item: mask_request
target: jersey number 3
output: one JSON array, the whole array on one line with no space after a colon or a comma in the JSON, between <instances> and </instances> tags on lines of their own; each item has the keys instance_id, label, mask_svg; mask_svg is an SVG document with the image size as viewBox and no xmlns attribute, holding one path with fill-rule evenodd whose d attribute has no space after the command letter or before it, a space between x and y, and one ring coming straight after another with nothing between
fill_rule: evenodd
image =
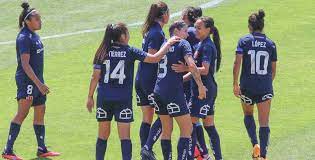
<instances>
[{"instance_id":1,"label":"jersey number 3","mask_svg":"<svg viewBox=\"0 0 315 160\"><path fill-rule=\"evenodd\" d=\"M251 74L255 74L257 73L259 75L265 75L267 74L267 70L269 58L269 56L268 52L264 51L258 51L257 54L255 50L249 50L248 53L251 57ZM262 69L261 68L261 58L264 58Z\"/></svg>"},{"instance_id":2,"label":"jersey number 3","mask_svg":"<svg viewBox=\"0 0 315 160\"><path fill-rule=\"evenodd\" d=\"M163 56L165 57L159 62L158 78L162 78L161 79L165 77L167 73L167 65L168 61L167 60L167 56Z\"/></svg>"},{"instance_id":3,"label":"jersey number 3","mask_svg":"<svg viewBox=\"0 0 315 160\"><path fill-rule=\"evenodd\" d=\"M124 80L126 77L124 73L125 62L124 60L120 60L110 75L110 60L105 60L104 65L105 63L106 68L106 72L104 78L104 83L108 83L109 82L109 78L114 79L118 79L118 83L121 84L123 84Z\"/></svg>"}]
</instances>

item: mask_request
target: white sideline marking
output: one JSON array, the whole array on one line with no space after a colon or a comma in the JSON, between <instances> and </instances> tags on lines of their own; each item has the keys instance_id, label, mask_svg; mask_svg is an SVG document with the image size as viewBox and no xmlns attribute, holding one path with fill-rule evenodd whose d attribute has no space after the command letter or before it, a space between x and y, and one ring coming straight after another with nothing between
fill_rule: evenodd
<instances>
[{"instance_id":1,"label":"white sideline marking","mask_svg":"<svg viewBox=\"0 0 315 160\"><path fill-rule=\"evenodd\" d=\"M86 33L90 33L103 31L106 29L104 28L97 28L95 29L89 29L75 32L60 34L58 34L50 36L46 36L41 38L42 40L49 39L58 38L67 37L69 36L82 34ZM204 9L209 8L215 7L216 6L224 1L225 0L213 0L211 1L200 5L200 7ZM4 45L15 44L16 41L15 40L11 40L13 41L0 42L0 45ZM128 24L129 27L139 26L143 24L143 22L138 22L134 23ZM169 16L172 18L177 17L181 15L181 11L174 13Z\"/></svg>"}]
</instances>

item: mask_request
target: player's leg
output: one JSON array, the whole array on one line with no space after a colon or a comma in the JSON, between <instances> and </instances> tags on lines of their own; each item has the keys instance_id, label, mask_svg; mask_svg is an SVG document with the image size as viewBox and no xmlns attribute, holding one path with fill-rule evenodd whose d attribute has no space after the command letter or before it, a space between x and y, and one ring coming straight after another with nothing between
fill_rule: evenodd
<instances>
[{"instance_id":1,"label":"player's leg","mask_svg":"<svg viewBox=\"0 0 315 160\"><path fill-rule=\"evenodd\" d=\"M21 125L26 117L27 117L30 108L32 104L32 97L30 96L24 99L19 99L18 102L18 110L15 116L11 122L10 127L8 139L6 145L6 146L2 155L3 158L12 159L16 158L17 160L21 159L21 158L15 155L13 151L13 146L15 141L19 134Z\"/></svg>"},{"instance_id":2,"label":"player's leg","mask_svg":"<svg viewBox=\"0 0 315 160\"><path fill-rule=\"evenodd\" d=\"M128 123L122 122L118 122L117 125L119 136L121 142L122 160L131 160L132 156L132 143L130 137L130 123L126 122Z\"/></svg>"},{"instance_id":3,"label":"player's leg","mask_svg":"<svg viewBox=\"0 0 315 160\"><path fill-rule=\"evenodd\" d=\"M189 146L190 140L191 142L192 126L193 128L192 124L191 119L189 114L186 114L181 116L175 117L174 117L176 121L177 122L180 129L180 137L178 142L177 149L178 154L177 159L180 160L188 158Z\"/></svg>"},{"instance_id":4,"label":"player's leg","mask_svg":"<svg viewBox=\"0 0 315 160\"><path fill-rule=\"evenodd\" d=\"M257 104L258 110L258 114L260 127L259 131L260 147L261 145L260 155L262 158L266 158L268 146L269 144L270 133L269 122L269 117L271 102L271 100L268 100Z\"/></svg>"},{"instance_id":5,"label":"player's leg","mask_svg":"<svg viewBox=\"0 0 315 160\"><path fill-rule=\"evenodd\" d=\"M195 149L197 141L197 138L196 125L199 120L199 118L197 117L191 117L192 125L192 131L190 144L189 153L188 159L190 160L191 159L193 160L195 157Z\"/></svg>"},{"instance_id":6,"label":"player's leg","mask_svg":"<svg viewBox=\"0 0 315 160\"><path fill-rule=\"evenodd\" d=\"M220 138L215 126L214 121L214 115L213 114L206 116L206 117L203 121L204 127L206 131L207 132L210 139L211 148L213 151L214 156L216 160L221 160L222 158L221 148L220 143Z\"/></svg>"},{"instance_id":7,"label":"player's leg","mask_svg":"<svg viewBox=\"0 0 315 160\"><path fill-rule=\"evenodd\" d=\"M199 120L196 124L196 130L197 142L197 146L200 153L203 158L209 157L208 149L206 143L204 135L204 131L202 123Z\"/></svg>"},{"instance_id":8,"label":"player's leg","mask_svg":"<svg viewBox=\"0 0 315 160\"><path fill-rule=\"evenodd\" d=\"M162 125L161 143L161 145L162 151L164 159L165 160L171 160L172 158L172 150L171 139L173 128L173 119L168 115L160 115L160 117Z\"/></svg>"},{"instance_id":9,"label":"player's leg","mask_svg":"<svg viewBox=\"0 0 315 160\"><path fill-rule=\"evenodd\" d=\"M105 156L105 154L107 147L107 141L109 137L111 128L111 122L109 121L99 121L98 134L98 136L96 144L96 160L104 160Z\"/></svg>"}]
</instances>

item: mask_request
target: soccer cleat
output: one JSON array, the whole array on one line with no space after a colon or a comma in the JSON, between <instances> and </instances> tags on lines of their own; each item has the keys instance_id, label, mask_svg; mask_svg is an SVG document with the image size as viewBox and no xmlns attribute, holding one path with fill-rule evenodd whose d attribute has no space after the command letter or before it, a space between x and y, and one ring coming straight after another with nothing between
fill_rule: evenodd
<instances>
[{"instance_id":1,"label":"soccer cleat","mask_svg":"<svg viewBox=\"0 0 315 160\"><path fill-rule=\"evenodd\" d=\"M42 149L42 148L39 147L37 152L37 156L40 158L54 157L59 156L60 156L60 153L51 151L48 151L47 148Z\"/></svg>"},{"instance_id":2,"label":"soccer cleat","mask_svg":"<svg viewBox=\"0 0 315 160\"><path fill-rule=\"evenodd\" d=\"M2 157L3 159L12 160L24 160L20 157L19 157L12 152L10 152L10 153L5 151L2 153Z\"/></svg>"},{"instance_id":3,"label":"soccer cleat","mask_svg":"<svg viewBox=\"0 0 315 160\"><path fill-rule=\"evenodd\" d=\"M199 160L198 157L201 157L201 154L197 146L196 145L194 152L194 158L195 158Z\"/></svg>"},{"instance_id":4,"label":"soccer cleat","mask_svg":"<svg viewBox=\"0 0 315 160\"><path fill-rule=\"evenodd\" d=\"M253 148L252 155L253 160L259 160L260 154L260 146L257 144L255 144Z\"/></svg>"},{"instance_id":5,"label":"soccer cleat","mask_svg":"<svg viewBox=\"0 0 315 160\"><path fill-rule=\"evenodd\" d=\"M145 149L146 148L142 148L141 151L141 160L157 160L155 157L155 153L153 151Z\"/></svg>"}]
</instances>

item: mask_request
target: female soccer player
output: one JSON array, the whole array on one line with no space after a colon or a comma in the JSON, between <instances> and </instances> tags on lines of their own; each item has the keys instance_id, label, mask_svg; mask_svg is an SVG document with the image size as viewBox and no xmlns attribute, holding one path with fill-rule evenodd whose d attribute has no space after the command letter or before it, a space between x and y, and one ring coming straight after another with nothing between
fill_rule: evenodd
<instances>
[{"instance_id":1,"label":"female soccer player","mask_svg":"<svg viewBox=\"0 0 315 160\"><path fill-rule=\"evenodd\" d=\"M158 63L168 50L173 43L179 41L179 38L174 37L169 40L156 54L152 55L133 47L128 46L129 37L129 33L126 25L122 23L116 24L108 24L104 38L96 53L94 60L94 69L90 85L87 102L87 108L90 113L94 105L94 101L93 96L97 85L98 85L97 106L97 112L96 117L99 123L98 137L96 147L96 160L104 160L107 143L110 133L110 126L113 115L117 123L118 132L121 140L122 156L124 160L131 160L132 154L132 144L130 138L130 124L133 120L132 101L133 78L134 72L134 63L136 59L148 63Z\"/></svg>"},{"instance_id":2,"label":"female soccer player","mask_svg":"<svg viewBox=\"0 0 315 160\"><path fill-rule=\"evenodd\" d=\"M192 130L192 125L189 113L189 109L186 104L183 85L183 74L174 72L171 68L172 64L176 64L180 61L185 61L189 67L189 70L192 74L197 84L200 99L204 99L206 94L206 89L202 82L199 72L192 56L192 51L189 42L185 40L188 36L187 29L187 25L182 21L177 21L172 24L169 29L170 35L172 36L174 35L182 38L182 40L172 46L168 53L159 63L159 69L156 84L154 90L154 101L156 104L156 111L160 118L162 123L162 130L161 143L164 160L170 160L172 157L172 152L171 137L173 126L173 117L179 125L180 131L180 137L178 142L177 149L178 154L177 159L179 160L188 159L189 143L190 139ZM146 152L142 152L142 159L155 159L151 157L154 155L145 154Z\"/></svg>"},{"instance_id":3,"label":"female soccer player","mask_svg":"<svg viewBox=\"0 0 315 160\"><path fill-rule=\"evenodd\" d=\"M187 40L190 44L192 48L194 54L196 50L200 41L196 36L196 30L194 26L194 24L198 18L202 16L202 9L199 7L188 7L183 10L182 15L182 19L188 26L188 35ZM207 159L209 156L208 151L205 140L204 135L202 124L199 121L195 124L193 124L193 128L196 130L197 140L197 144L195 150L194 157L198 159ZM188 104L190 103L191 93L191 81L188 81L184 82L184 90L186 98Z\"/></svg>"},{"instance_id":4,"label":"female soccer player","mask_svg":"<svg viewBox=\"0 0 315 160\"><path fill-rule=\"evenodd\" d=\"M269 115L271 103L271 99L273 98L273 87L272 83L276 73L277 52L275 43L263 33L264 25L264 20L265 14L263 10L259 10L258 13L252 13L249 17L248 22L248 26L250 33L239 40L236 51L236 55L234 64L233 73L234 80L233 84L234 96L241 98L241 102L244 114L244 123L251 141L253 148L252 157L255 159L261 158L263 160L267 159L266 158L270 132L269 123ZM256 126L253 114L253 108L256 103L258 110L258 116L260 128L259 133L260 146L259 146L256 133ZM238 81L241 63L242 67L240 79L240 85Z\"/></svg>"},{"instance_id":5,"label":"female soccer player","mask_svg":"<svg viewBox=\"0 0 315 160\"><path fill-rule=\"evenodd\" d=\"M16 42L17 60L18 64L15 79L16 77L17 93L18 109L17 113L13 119L10 126L9 134L6 146L2 154L2 158L13 160L19 160L23 159L13 153L13 146L15 141L19 134L20 128L24 120L28 114L31 106L34 106L34 116L33 125L37 140L38 145L37 154L38 157L45 157L56 156L61 155L56 152L48 151L45 142L45 128L44 121L46 96L49 92L49 88L44 82L43 74L44 64L44 47L36 31L41 29L41 17L39 13L36 9L30 8L29 3L25 2L21 5L23 10L19 17L19 23L20 31L17 37Z\"/></svg>"},{"instance_id":6,"label":"female soccer player","mask_svg":"<svg viewBox=\"0 0 315 160\"><path fill-rule=\"evenodd\" d=\"M138 106L141 106L143 117L142 123L140 129L139 136L140 134L141 147L145 147L142 149L152 150L152 147L157 140L160 136L161 132L161 122L159 118L155 121L153 125L151 126L154 114L154 105L152 101L153 91L157 76L157 64L150 64L143 62L139 62L138 69L136 77L135 87L136 89ZM164 33L162 29L164 25L168 23L170 15L169 14L169 9L166 3L159 1L152 4L142 29L143 42L142 47L143 51L147 52L153 55L157 52L165 41L165 37Z\"/></svg>"},{"instance_id":7,"label":"female soccer player","mask_svg":"<svg viewBox=\"0 0 315 160\"><path fill-rule=\"evenodd\" d=\"M198 99L198 87L195 81L192 82L192 99L191 97L192 106L190 109L192 119L192 123L197 123L200 117L203 121L204 127L210 137L211 147L213 151L216 160L220 160L222 159L220 143L220 139L214 124L214 109L215 101L217 94L217 85L214 76L215 72L219 70L221 59L221 52L219 31L218 30L214 23L214 20L210 17L201 17L196 21L195 25L197 38L201 41L196 52L195 51L194 58L196 59L198 68L200 72L203 83L208 89L206 99L202 100ZM177 72L183 72L188 71L188 67L182 64L174 64L172 68ZM196 142L196 137L195 130L193 130L192 139L193 143ZM210 38L211 33L213 36L213 42ZM185 80L188 76L192 73L188 73L185 77Z\"/></svg>"}]
</instances>

